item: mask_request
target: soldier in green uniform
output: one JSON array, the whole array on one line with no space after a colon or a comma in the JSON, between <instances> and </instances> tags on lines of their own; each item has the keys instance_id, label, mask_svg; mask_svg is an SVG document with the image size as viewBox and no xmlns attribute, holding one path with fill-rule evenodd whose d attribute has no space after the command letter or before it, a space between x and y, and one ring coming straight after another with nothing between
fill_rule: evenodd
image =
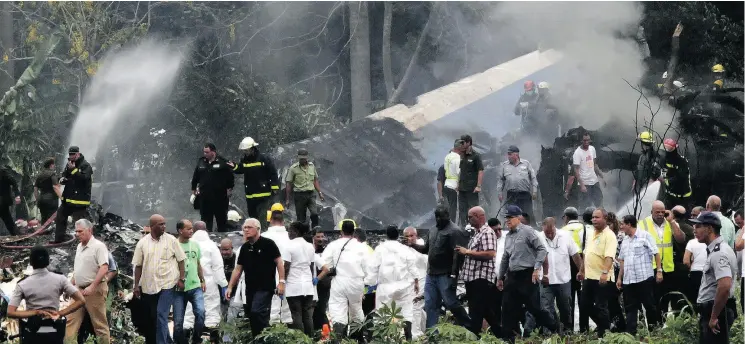
<instances>
[{"instance_id":1,"label":"soldier in green uniform","mask_svg":"<svg viewBox=\"0 0 745 344\"><path fill-rule=\"evenodd\" d=\"M313 163L308 161L308 152L305 148L298 151L298 162L294 163L289 169L286 178L286 206L289 207L291 196L294 200L297 219L298 222L306 223L307 212L310 212L311 227L314 228L319 224L318 215L318 210L315 201L315 192L318 192L318 198L323 201L324 197L321 191L317 171Z\"/></svg>"}]
</instances>

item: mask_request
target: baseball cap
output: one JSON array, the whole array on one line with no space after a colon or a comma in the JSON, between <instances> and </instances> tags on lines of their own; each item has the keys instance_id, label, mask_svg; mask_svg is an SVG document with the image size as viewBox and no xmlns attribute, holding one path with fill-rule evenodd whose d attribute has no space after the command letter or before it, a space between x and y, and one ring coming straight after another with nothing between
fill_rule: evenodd
<instances>
[{"instance_id":1,"label":"baseball cap","mask_svg":"<svg viewBox=\"0 0 745 344\"><path fill-rule=\"evenodd\" d=\"M80 151L79 147L77 146L71 146L70 148L69 146L68 153L70 154L79 153Z\"/></svg>"},{"instance_id":2,"label":"baseball cap","mask_svg":"<svg viewBox=\"0 0 745 344\"><path fill-rule=\"evenodd\" d=\"M510 153L519 153L519 149L518 147L514 145L510 145L508 148L507 152Z\"/></svg>"},{"instance_id":3,"label":"baseball cap","mask_svg":"<svg viewBox=\"0 0 745 344\"><path fill-rule=\"evenodd\" d=\"M505 217L507 218L516 217L522 216L523 212L520 207L519 207L515 205L509 205L505 207L506 213Z\"/></svg>"},{"instance_id":4,"label":"baseball cap","mask_svg":"<svg viewBox=\"0 0 745 344\"><path fill-rule=\"evenodd\" d=\"M695 219L690 219L689 221L696 224L706 224L711 225L717 227L721 227L721 223L717 215L711 212L703 212L699 214L699 216Z\"/></svg>"},{"instance_id":5,"label":"baseball cap","mask_svg":"<svg viewBox=\"0 0 745 344\"><path fill-rule=\"evenodd\" d=\"M301 158L307 158L308 156L309 155L307 150L305 149L299 149L297 155Z\"/></svg>"}]
</instances>

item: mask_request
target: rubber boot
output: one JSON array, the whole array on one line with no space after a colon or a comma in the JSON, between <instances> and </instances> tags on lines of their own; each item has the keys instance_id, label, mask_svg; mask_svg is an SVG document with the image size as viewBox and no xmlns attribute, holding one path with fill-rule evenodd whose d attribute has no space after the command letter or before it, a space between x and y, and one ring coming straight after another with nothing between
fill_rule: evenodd
<instances>
[{"instance_id":1,"label":"rubber boot","mask_svg":"<svg viewBox=\"0 0 745 344\"><path fill-rule=\"evenodd\" d=\"M408 321L407 320L404 324L404 331L405 337L407 341L411 341L412 339L412 322Z\"/></svg>"},{"instance_id":2,"label":"rubber boot","mask_svg":"<svg viewBox=\"0 0 745 344\"><path fill-rule=\"evenodd\" d=\"M341 343L341 340L347 337L347 326L344 324L333 324L334 340L335 343Z\"/></svg>"}]
</instances>

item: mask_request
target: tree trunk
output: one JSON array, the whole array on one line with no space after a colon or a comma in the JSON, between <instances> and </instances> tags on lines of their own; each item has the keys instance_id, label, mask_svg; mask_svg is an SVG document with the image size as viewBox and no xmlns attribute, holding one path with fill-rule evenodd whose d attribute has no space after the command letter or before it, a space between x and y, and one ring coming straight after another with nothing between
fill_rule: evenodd
<instances>
[{"instance_id":1,"label":"tree trunk","mask_svg":"<svg viewBox=\"0 0 745 344\"><path fill-rule=\"evenodd\" d=\"M384 80L386 91L386 99L391 99L394 92L394 85L392 76L391 55L391 45L390 41L392 20L392 3L385 0L384 5L383 37L382 54L382 60Z\"/></svg>"},{"instance_id":2,"label":"tree trunk","mask_svg":"<svg viewBox=\"0 0 745 344\"><path fill-rule=\"evenodd\" d=\"M371 98L370 63L370 53L369 32L368 11L367 2L362 1L360 2L349 2L348 5L350 14L349 18L349 22L351 41L351 52L350 57L351 79L352 115L352 120L357 120L365 117L370 114Z\"/></svg>"},{"instance_id":3,"label":"tree trunk","mask_svg":"<svg viewBox=\"0 0 745 344\"><path fill-rule=\"evenodd\" d=\"M4 93L15 84L14 65L10 51L14 47L13 32L13 21L11 9L12 3L10 2L0 2L0 45L3 49L0 49L0 59L7 55L9 59L4 68L8 74L0 72L0 93Z\"/></svg>"},{"instance_id":4,"label":"tree trunk","mask_svg":"<svg viewBox=\"0 0 745 344\"><path fill-rule=\"evenodd\" d=\"M388 99L387 106L392 106L397 103L402 91L407 85L411 78L413 67L417 65L419 56L423 45L429 33L433 21L439 9L439 2L433 2L431 10L427 21L421 33L415 50L411 58L408 66L399 84L394 91L392 96Z\"/></svg>"}]
</instances>

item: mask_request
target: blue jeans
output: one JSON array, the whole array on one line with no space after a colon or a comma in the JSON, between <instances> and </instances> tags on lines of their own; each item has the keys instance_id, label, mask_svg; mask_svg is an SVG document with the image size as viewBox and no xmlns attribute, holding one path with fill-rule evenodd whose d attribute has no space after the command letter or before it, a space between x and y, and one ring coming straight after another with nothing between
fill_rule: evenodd
<instances>
[{"instance_id":1,"label":"blue jeans","mask_svg":"<svg viewBox=\"0 0 745 344\"><path fill-rule=\"evenodd\" d=\"M201 335L204 327L205 317L205 310L203 292L201 286L187 291L176 291L173 303L174 333L174 340L176 344L186 344L188 343L184 333L183 325L187 302L191 303L193 312L195 317L194 325L192 335L192 343L200 343Z\"/></svg>"},{"instance_id":2,"label":"blue jeans","mask_svg":"<svg viewBox=\"0 0 745 344\"><path fill-rule=\"evenodd\" d=\"M456 296L456 280L446 275L428 275L426 279L424 292L426 319L426 329L434 327L438 322L441 308L444 302L445 307L451 311L455 318L458 325L467 326L470 324L470 318L463 307L458 300Z\"/></svg>"},{"instance_id":3,"label":"blue jeans","mask_svg":"<svg viewBox=\"0 0 745 344\"><path fill-rule=\"evenodd\" d=\"M156 313L156 344L168 344L172 342L169 331L168 324L168 317L172 306L174 302L175 292L175 287L170 289L164 289L159 292Z\"/></svg>"}]
</instances>

